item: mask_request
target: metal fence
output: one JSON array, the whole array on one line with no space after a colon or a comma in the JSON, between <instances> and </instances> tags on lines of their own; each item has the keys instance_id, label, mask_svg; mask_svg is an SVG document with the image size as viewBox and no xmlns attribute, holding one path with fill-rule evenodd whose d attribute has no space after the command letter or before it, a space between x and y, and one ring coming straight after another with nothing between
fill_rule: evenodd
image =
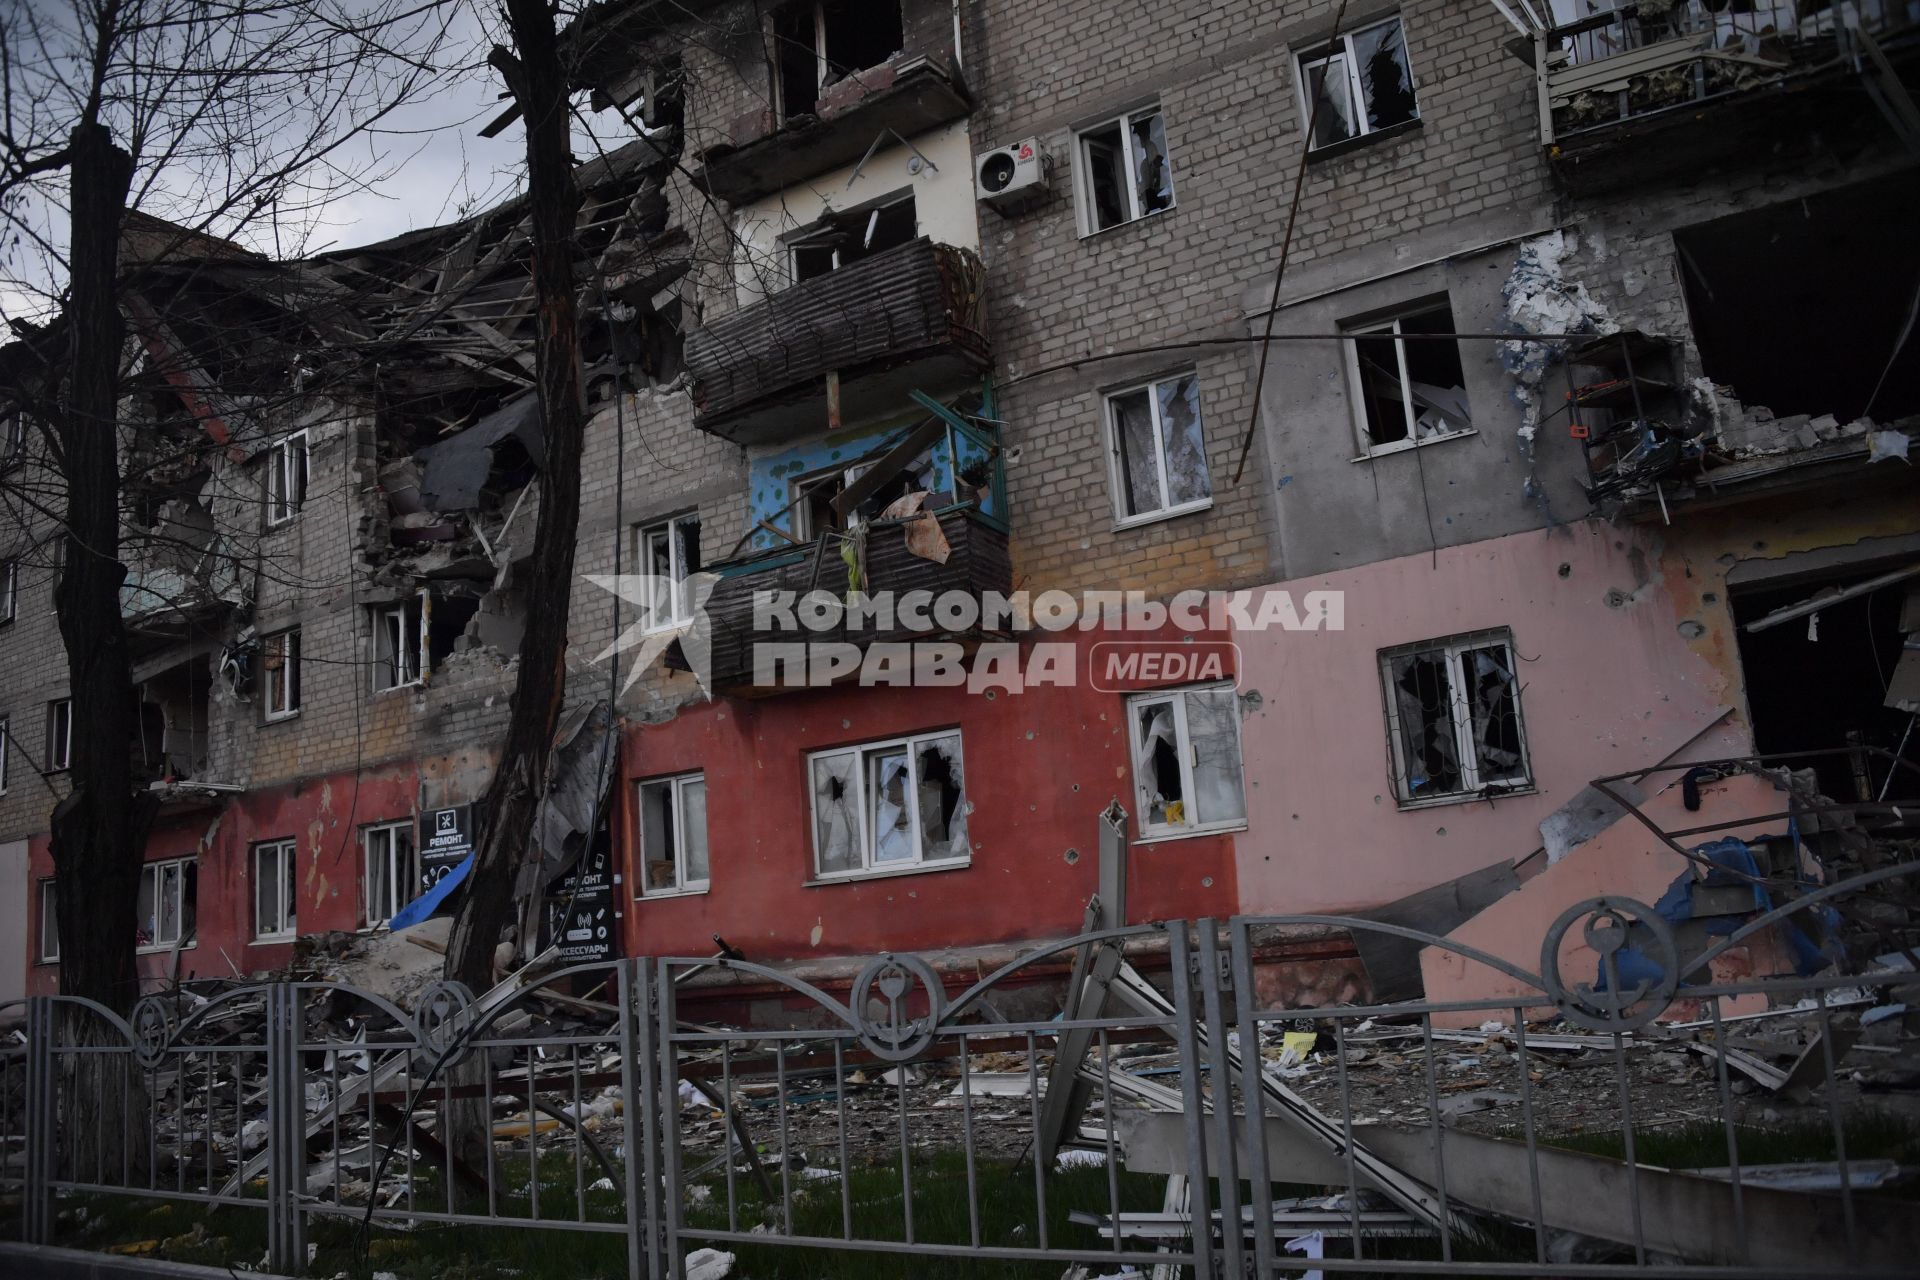
<instances>
[{"instance_id":1,"label":"metal fence","mask_svg":"<svg viewBox=\"0 0 1920 1280\"><path fill-rule=\"evenodd\" d=\"M297 1274L309 1265L309 1226L331 1218L367 1236L479 1226L619 1237L631 1277L683 1277L714 1248L738 1253L737 1275L754 1276L756 1258L868 1254L995 1264L1010 1272L1222 1276L1292 1273L1816 1276L1910 1273L1920 1237L1899 1162L1920 1129L1888 1111L1876 1083L1919 1051L1890 990L1914 978L1899 958L1869 971L1761 980L1731 962L1843 895L1908 883L1912 864L1884 867L1748 918L1700 948L1645 903L1598 897L1568 910L1543 937L1539 971L1417 930L1345 917L1275 916L1098 930L1037 950L951 996L935 968L908 954L874 957L841 999L775 968L708 956L634 960L519 977L480 997L437 983L408 1011L365 989L294 981L146 998L128 1020L82 1000L30 998L24 1040L0 1060L0 1188L19 1198L24 1239L52 1241L61 1209L127 1196L263 1214L269 1270ZM1369 932L1473 967L1495 985L1486 999L1367 1004L1279 998L1262 951L1274 938ZM686 978L717 968L779 994L752 1027L702 1025L681 1015ZM1020 991L1071 964L1059 1016L1007 1016Z\"/></svg>"}]
</instances>

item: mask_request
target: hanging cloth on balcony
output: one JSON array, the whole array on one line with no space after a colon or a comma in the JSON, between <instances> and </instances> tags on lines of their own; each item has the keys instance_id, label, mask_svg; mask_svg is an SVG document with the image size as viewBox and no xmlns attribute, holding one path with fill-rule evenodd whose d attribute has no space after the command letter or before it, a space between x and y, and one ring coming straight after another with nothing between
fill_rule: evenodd
<instances>
[{"instance_id":1,"label":"hanging cloth on balcony","mask_svg":"<svg viewBox=\"0 0 1920 1280\"><path fill-rule=\"evenodd\" d=\"M900 519L904 521L905 544L910 554L944 565L951 553L951 548L937 517L924 507L929 496L925 491L916 491L900 496L882 512L881 519Z\"/></svg>"}]
</instances>

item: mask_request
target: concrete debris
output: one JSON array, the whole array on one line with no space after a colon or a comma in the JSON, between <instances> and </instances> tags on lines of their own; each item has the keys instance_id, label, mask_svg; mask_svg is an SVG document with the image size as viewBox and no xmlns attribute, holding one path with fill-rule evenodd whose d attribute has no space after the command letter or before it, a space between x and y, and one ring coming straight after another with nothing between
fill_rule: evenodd
<instances>
[{"instance_id":1,"label":"concrete debris","mask_svg":"<svg viewBox=\"0 0 1920 1280\"><path fill-rule=\"evenodd\" d=\"M703 1248L689 1253L685 1259L685 1280L723 1280L732 1274L735 1264L735 1255L712 1248Z\"/></svg>"}]
</instances>

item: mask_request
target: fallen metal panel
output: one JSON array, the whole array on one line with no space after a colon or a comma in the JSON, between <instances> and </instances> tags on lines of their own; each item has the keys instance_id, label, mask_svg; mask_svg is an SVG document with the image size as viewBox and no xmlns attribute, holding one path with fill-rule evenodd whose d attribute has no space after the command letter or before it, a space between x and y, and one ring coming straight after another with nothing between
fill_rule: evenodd
<instances>
[{"instance_id":1,"label":"fallen metal panel","mask_svg":"<svg viewBox=\"0 0 1920 1280\"><path fill-rule=\"evenodd\" d=\"M1911 1276L1920 1248L1920 1218L1909 1205L1862 1195L1853 1198L1858 1258L1848 1263L1846 1214L1841 1197L1800 1193L1742 1184L1745 1236L1738 1234L1731 1183L1639 1164L1632 1172L1624 1161L1542 1147L1537 1160L1541 1209L1550 1227L1632 1245L1631 1186L1637 1181L1642 1229L1646 1249L1717 1264L1810 1269L1822 1273L1868 1269ZM1535 1192L1525 1145L1452 1129L1444 1130L1448 1197L1481 1210L1530 1222ZM1401 1166L1427 1158L1435 1131L1424 1127L1380 1125L1366 1129L1368 1147Z\"/></svg>"}]
</instances>

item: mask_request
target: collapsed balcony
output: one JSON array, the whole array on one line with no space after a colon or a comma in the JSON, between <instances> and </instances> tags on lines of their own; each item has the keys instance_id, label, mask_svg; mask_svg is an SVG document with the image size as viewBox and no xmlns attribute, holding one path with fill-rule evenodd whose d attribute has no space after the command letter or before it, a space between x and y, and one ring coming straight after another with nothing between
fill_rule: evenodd
<instances>
[{"instance_id":1,"label":"collapsed balcony","mask_svg":"<svg viewBox=\"0 0 1920 1280\"><path fill-rule=\"evenodd\" d=\"M1895 66L1910 62L1917 28L1909 11L1895 0L1866 0L1813 7L1788 0L1754 0L1745 6L1683 0L1670 5L1625 3L1561 23L1571 6L1553 4L1554 25L1532 32L1542 138L1564 179L1606 184L1648 174L1650 168L1681 171L1694 156L1729 151L1749 135L1770 136L1816 113L1845 109L1870 118L1876 104L1893 119L1906 92ZM1636 147L1620 155L1621 144L1673 130L1689 129L1688 143L1669 137L1656 152ZM1857 92L1865 79L1868 95Z\"/></svg>"},{"instance_id":2,"label":"collapsed balcony","mask_svg":"<svg viewBox=\"0 0 1920 1280\"><path fill-rule=\"evenodd\" d=\"M853 645L863 650L877 643L943 642L976 643L990 634L977 624L961 630L917 629L893 617L890 625L856 625L844 616L827 630L769 631L755 629L755 602L764 593L785 593L789 603L815 590L844 600L851 592L851 571L842 550L848 535L829 531L804 546L793 546L711 567L720 576L704 606L710 640L708 688L713 692L747 696L777 692L765 676L787 683L800 677L778 670L756 672L756 645L769 644ZM878 519L859 526L859 589L871 597L886 592L896 601L909 592L927 592L934 600L949 592L965 593L977 602L988 593L1011 594L1012 570L1008 536L1002 524L970 502L899 517ZM668 664L680 670L692 669L681 644L668 651ZM945 558L929 555L929 544L938 545Z\"/></svg>"},{"instance_id":3,"label":"collapsed balcony","mask_svg":"<svg viewBox=\"0 0 1920 1280\"><path fill-rule=\"evenodd\" d=\"M695 383L696 426L736 443L756 445L794 434L798 423L833 426L881 411L901 400L912 388L949 385L987 370L992 356L983 327L982 266L974 253L921 238L801 283L689 334L685 357Z\"/></svg>"}]
</instances>

